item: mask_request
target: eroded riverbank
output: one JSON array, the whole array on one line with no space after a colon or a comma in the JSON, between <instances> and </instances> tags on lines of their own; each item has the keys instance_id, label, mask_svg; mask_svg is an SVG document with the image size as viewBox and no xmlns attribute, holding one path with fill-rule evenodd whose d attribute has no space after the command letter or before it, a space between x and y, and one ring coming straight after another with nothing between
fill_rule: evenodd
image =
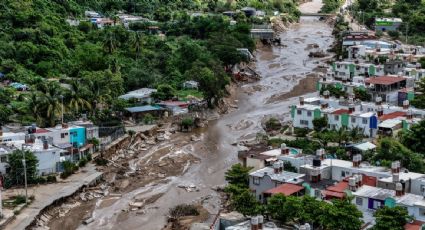
<instances>
[{"instance_id":1,"label":"eroded riverbank","mask_svg":"<svg viewBox=\"0 0 425 230\"><path fill-rule=\"evenodd\" d=\"M94 221L87 225L80 224L79 229L140 229L141 225L144 229L153 230L160 229L164 226L169 208L184 203L201 202L206 209L213 215L220 210L220 197L212 188L224 184L224 173L233 164L237 162L237 147L233 143L255 139L256 133L262 131L261 123L266 117L273 116L285 121L289 120L289 106L297 101L296 96L312 92L316 82L308 79L321 60L307 58L311 48L326 50L333 42L331 27L315 18L303 18L301 22L280 35L284 46L260 49L256 52L256 69L263 78L258 82L251 84L245 85L235 93L235 98L238 102L238 109L221 117L217 120L209 123L209 127L199 134L200 140L193 144L187 138L177 139L163 147L172 146L172 150L166 153L173 154L183 148L197 160L183 170L175 170L176 175L161 177L161 182L144 184L132 183L122 195L113 199L106 197L97 202L92 213ZM151 200L140 211L128 211L129 204L136 198ZM183 184L194 185L199 189L190 193L178 186ZM153 155L158 160L161 156ZM64 225L63 229L67 229Z\"/></svg>"}]
</instances>

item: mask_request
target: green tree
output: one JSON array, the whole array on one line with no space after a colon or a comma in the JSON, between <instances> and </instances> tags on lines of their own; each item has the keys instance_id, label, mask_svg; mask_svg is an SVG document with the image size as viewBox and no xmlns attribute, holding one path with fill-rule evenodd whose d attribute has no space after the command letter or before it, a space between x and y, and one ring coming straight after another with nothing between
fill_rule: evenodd
<instances>
[{"instance_id":1,"label":"green tree","mask_svg":"<svg viewBox=\"0 0 425 230\"><path fill-rule=\"evenodd\" d=\"M282 223L285 223L289 221L293 221L301 217L302 209L302 204L301 200L297 197L290 196L286 197L285 195L281 194L277 194L269 198L267 204L267 211L271 216L272 218L277 220Z\"/></svg>"},{"instance_id":2,"label":"green tree","mask_svg":"<svg viewBox=\"0 0 425 230\"><path fill-rule=\"evenodd\" d=\"M363 215L361 211L359 211L355 205L351 203L349 199L342 200L333 200L331 205L326 206L326 209L324 213L328 213L324 215L323 214L321 222L325 229L353 230L357 230L361 228L362 224L362 219Z\"/></svg>"},{"instance_id":3,"label":"green tree","mask_svg":"<svg viewBox=\"0 0 425 230\"><path fill-rule=\"evenodd\" d=\"M154 98L158 100L165 101L163 100L168 100L172 99L175 95L176 93L175 89L171 86L167 84L162 84L157 87L157 92L153 93L152 96Z\"/></svg>"},{"instance_id":4,"label":"green tree","mask_svg":"<svg viewBox=\"0 0 425 230\"><path fill-rule=\"evenodd\" d=\"M234 209L235 210L241 213L246 216L250 216L258 214L260 205L259 203L249 189L243 188L240 193L232 195L231 198L231 205Z\"/></svg>"},{"instance_id":5,"label":"green tree","mask_svg":"<svg viewBox=\"0 0 425 230\"><path fill-rule=\"evenodd\" d=\"M327 117L322 117L318 118L314 118L313 121L314 130L317 132L319 132L327 128L328 124L328 120Z\"/></svg>"},{"instance_id":6,"label":"green tree","mask_svg":"<svg viewBox=\"0 0 425 230\"><path fill-rule=\"evenodd\" d=\"M7 175L7 179L11 185L24 185L24 175L25 177L24 170L23 162L24 156L25 153L26 170L27 178L28 183L32 183L36 182L37 174L37 170L38 160L33 153L27 150L14 150L8 157L8 163L10 167L10 171Z\"/></svg>"},{"instance_id":7,"label":"green tree","mask_svg":"<svg viewBox=\"0 0 425 230\"><path fill-rule=\"evenodd\" d=\"M238 164L233 165L225 174L225 178L227 182L231 185L235 185L242 188L248 188L249 178L249 172L252 168L242 166L239 162Z\"/></svg>"},{"instance_id":8,"label":"green tree","mask_svg":"<svg viewBox=\"0 0 425 230\"><path fill-rule=\"evenodd\" d=\"M418 172L422 173L425 172L425 166L423 161L422 156L417 153L415 153L410 150L398 141L392 138L383 138L379 140L377 149L377 153L373 156L372 160L378 162L376 161L380 161L383 165L385 163L389 164L393 161L400 161L402 165L411 171ZM384 166L389 166L388 164Z\"/></svg>"},{"instance_id":9,"label":"green tree","mask_svg":"<svg viewBox=\"0 0 425 230\"><path fill-rule=\"evenodd\" d=\"M409 130L404 132L401 137L401 143L405 146L412 150L412 151L420 153L425 156L425 146L423 142L424 142L425 138L425 120L421 120L418 124L413 125Z\"/></svg>"},{"instance_id":10,"label":"green tree","mask_svg":"<svg viewBox=\"0 0 425 230\"><path fill-rule=\"evenodd\" d=\"M408 211L403 207L397 206L393 208L388 207L384 206L376 211L374 214L375 219L376 217L376 222L375 226L373 226L372 230L384 230L388 229L395 230L403 230L405 225L413 218L409 216Z\"/></svg>"}]
</instances>

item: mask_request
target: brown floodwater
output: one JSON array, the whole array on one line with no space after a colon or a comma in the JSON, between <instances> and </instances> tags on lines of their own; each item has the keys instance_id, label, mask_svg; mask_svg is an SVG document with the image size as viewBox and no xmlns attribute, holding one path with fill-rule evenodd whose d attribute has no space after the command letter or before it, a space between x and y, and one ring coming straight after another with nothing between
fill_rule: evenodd
<instances>
[{"instance_id":1,"label":"brown floodwater","mask_svg":"<svg viewBox=\"0 0 425 230\"><path fill-rule=\"evenodd\" d=\"M202 135L202 140L193 145L192 154L201 159L199 164L191 165L184 175L168 178L168 182L148 185L123 195L119 200L107 207L100 205L95 208L94 215L96 221L88 225L81 225L79 229L134 229L159 230L165 225L167 211L175 205L202 201L204 207L211 213L217 213L220 208L220 198L211 188L215 186L225 184L224 177L225 171L238 162L237 153L238 147L232 144L246 140L254 139L257 132L262 132L261 123L266 117L274 116L284 121L289 120L289 106L297 101L297 96L312 92L316 81L311 79L306 79L313 71L321 61L320 59L311 59L307 56L312 49L310 44L317 44L321 50L327 50L333 41L332 28L326 24L313 17L306 17L298 24L291 26L289 30L280 34L284 47L263 47L255 52L256 60L255 66L262 79L258 82L243 86L237 93L238 109L228 114L222 116L217 120L209 123L209 127ZM152 197L156 194L164 194L144 209L144 213L136 212L122 212L135 196ZM193 184L199 188L199 192L187 192L177 186L182 184ZM243 88L250 89L248 94Z\"/></svg>"}]
</instances>

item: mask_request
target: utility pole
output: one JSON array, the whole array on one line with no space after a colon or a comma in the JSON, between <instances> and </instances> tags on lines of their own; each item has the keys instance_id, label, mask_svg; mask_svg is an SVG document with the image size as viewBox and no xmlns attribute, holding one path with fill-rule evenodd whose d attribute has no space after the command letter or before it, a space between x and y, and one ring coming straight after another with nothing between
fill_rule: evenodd
<instances>
[{"instance_id":1,"label":"utility pole","mask_svg":"<svg viewBox=\"0 0 425 230\"><path fill-rule=\"evenodd\" d=\"M25 151L24 146L25 146L23 143L22 147L23 159L22 161L24 169L24 174L25 190L25 203L26 205L28 204L28 200L27 183L27 173L26 166Z\"/></svg>"}]
</instances>

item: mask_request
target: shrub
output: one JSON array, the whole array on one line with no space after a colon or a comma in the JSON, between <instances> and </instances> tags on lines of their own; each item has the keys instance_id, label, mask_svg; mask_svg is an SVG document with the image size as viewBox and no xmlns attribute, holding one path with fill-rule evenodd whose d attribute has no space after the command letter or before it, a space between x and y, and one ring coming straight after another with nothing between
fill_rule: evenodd
<instances>
[{"instance_id":1,"label":"shrub","mask_svg":"<svg viewBox=\"0 0 425 230\"><path fill-rule=\"evenodd\" d=\"M108 162L109 161L104 158L96 158L95 161L96 165L101 166L105 166Z\"/></svg>"},{"instance_id":2,"label":"shrub","mask_svg":"<svg viewBox=\"0 0 425 230\"><path fill-rule=\"evenodd\" d=\"M398 39L400 35L401 34L397 31L389 31L387 32L389 36L393 39Z\"/></svg>"},{"instance_id":3,"label":"shrub","mask_svg":"<svg viewBox=\"0 0 425 230\"><path fill-rule=\"evenodd\" d=\"M87 158L84 157L80 159L79 164L78 162L79 167L84 167L87 163L88 162Z\"/></svg>"},{"instance_id":4,"label":"shrub","mask_svg":"<svg viewBox=\"0 0 425 230\"><path fill-rule=\"evenodd\" d=\"M294 128L294 133L296 136L297 137L306 137L309 132L309 129L305 128L296 128L298 127Z\"/></svg>"},{"instance_id":5,"label":"shrub","mask_svg":"<svg viewBox=\"0 0 425 230\"><path fill-rule=\"evenodd\" d=\"M47 181L48 180L44 177L39 177L35 180L37 180L37 183L41 184L45 184Z\"/></svg>"},{"instance_id":6,"label":"shrub","mask_svg":"<svg viewBox=\"0 0 425 230\"><path fill-rule=\"evenodd\" d=\"M277 130L281 128L282 126L280 122L280 121L275 118L270 118L265 124L266 130Z\"/></svg>"},{"instance_id":7,"label":"shrub","mask_svg":"<svg viewBox=\"0 0 425 230\"><path fill-rule=\"evenodd\" d=\"M55 183L57 180L55 175L50 175L48 176L47 177L47 182L50 183Z\"/></svg>"},{"instance_id":8,"label":"shrub","mask_svg":"<svg viewBox=\"0 0 425 230\"><path fill-rule=\"evenodd\" d=\"M181 125L187 127L193 126L194 124L194 122L192 118L185 118L181 121Z\"/></svg>"},{"instance_id":9,"label":"shrub","mask_svg":"<svg viewBox=\"0 0 425 230\"><path fill-rule=\"evenodd\" d=\"M17 205L25 203L26 200L25 196L21 195L18 195L12 198L14 199L14 204Z\"/></svg>"},{"instance_id":10,"label":"shrub","mask_svg":"<svg viewBox=\"0 0 425 230\"><path fill-rule=\"evenodd\" d=\"M199 212L196 206L188 204L182 204L174 207L169 210L169 215L173 218L174 218L178 219L179 217L188 216L198 216L199 214Z\"/></svg>"}]
</instances>

